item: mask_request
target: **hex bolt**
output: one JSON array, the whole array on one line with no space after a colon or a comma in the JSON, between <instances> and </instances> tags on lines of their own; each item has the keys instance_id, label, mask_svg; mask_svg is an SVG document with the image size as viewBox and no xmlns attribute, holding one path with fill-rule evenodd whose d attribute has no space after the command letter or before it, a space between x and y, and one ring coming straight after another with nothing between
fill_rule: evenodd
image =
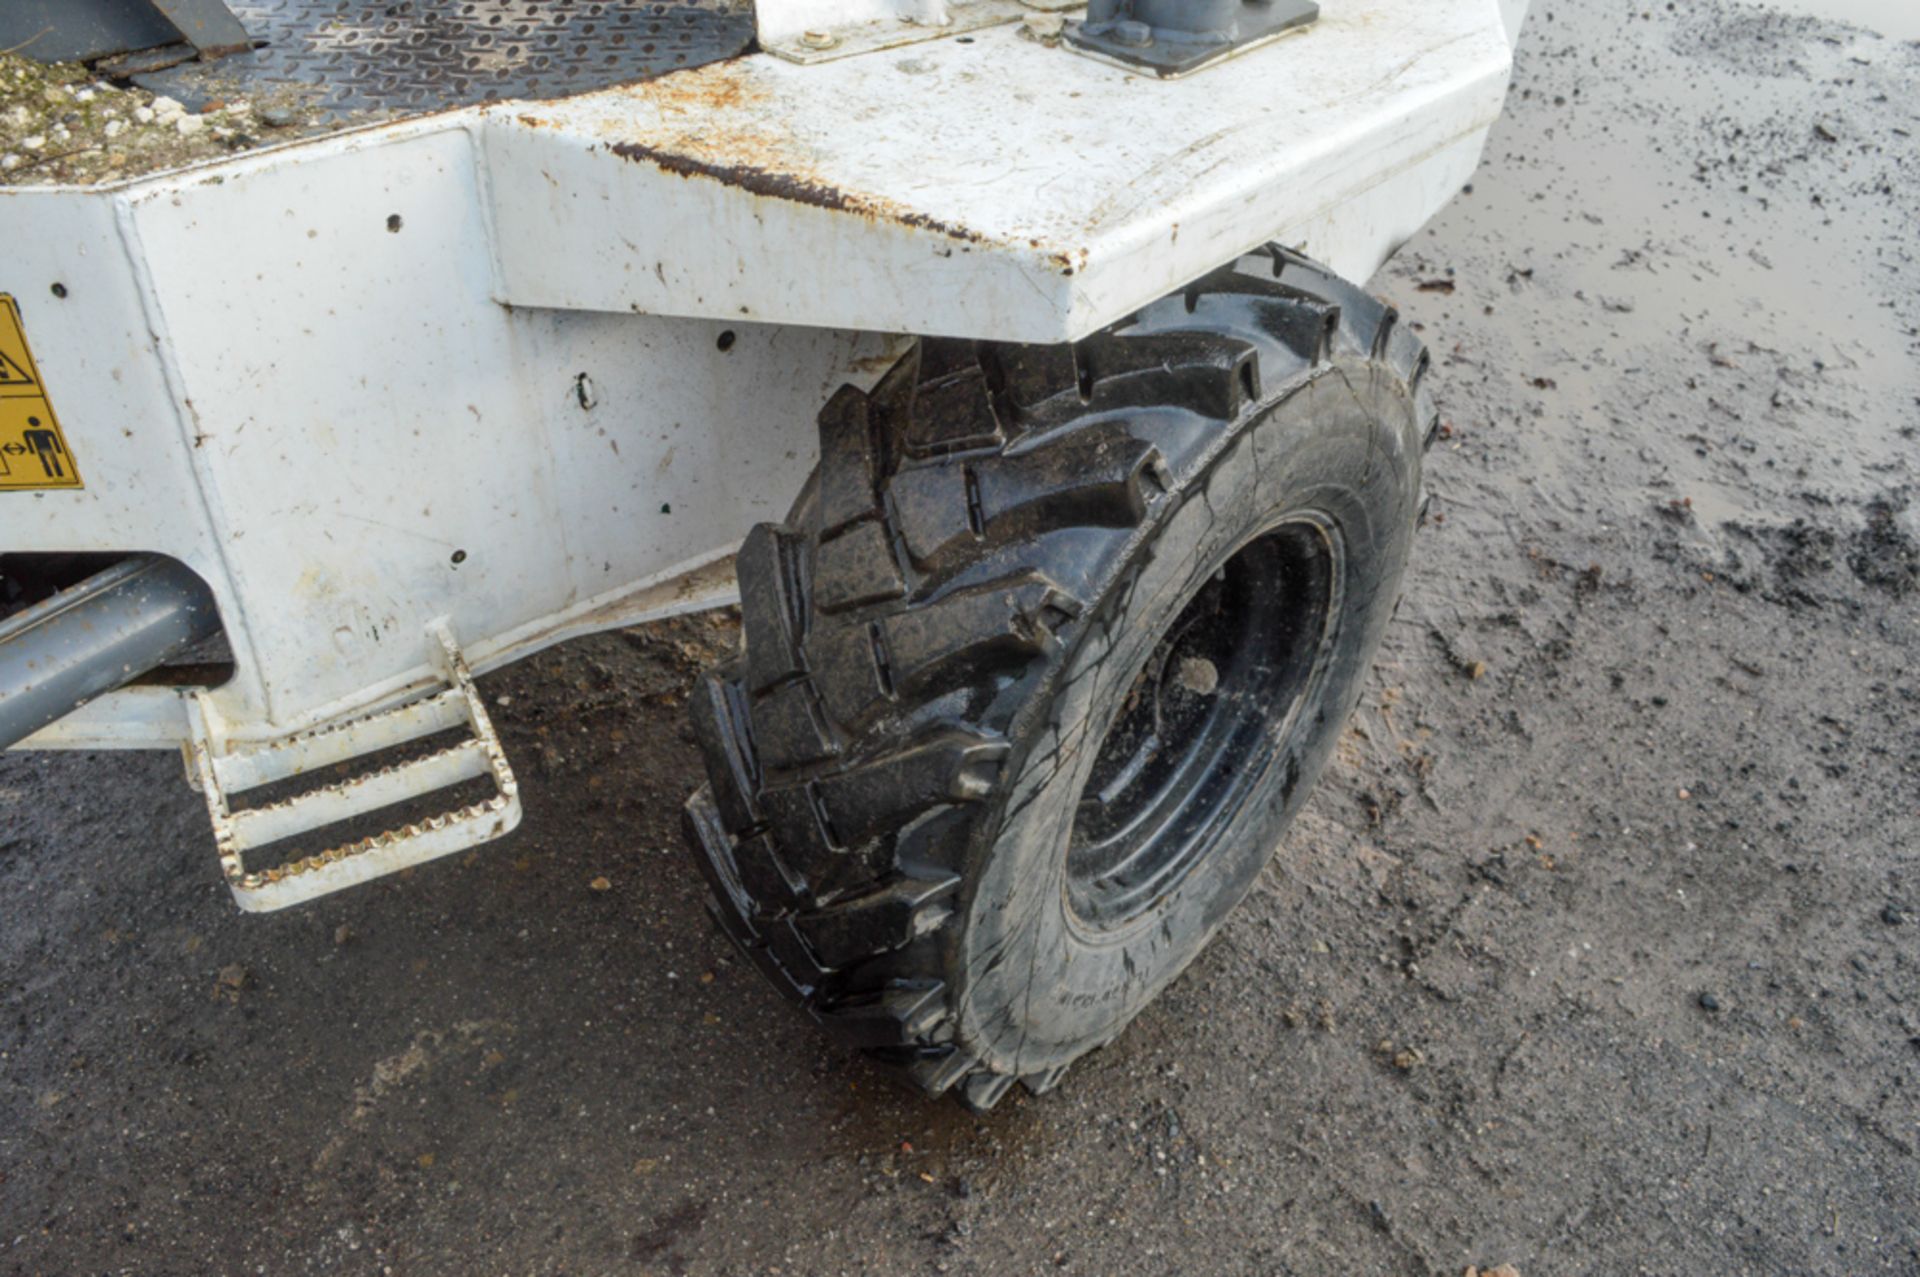
<instances>
[{"instance_id":1,"label":"hex bolt","mask_svg":"<svg viewBox=\"0 0 1920 1277\"><path fill-rule=\"evenodd\" d=\"M801 35L801 43L811 49L822 50L834 47L838 42L838 38L830 32L821 30L808 30Z\"/></svg>"}]
</instances>

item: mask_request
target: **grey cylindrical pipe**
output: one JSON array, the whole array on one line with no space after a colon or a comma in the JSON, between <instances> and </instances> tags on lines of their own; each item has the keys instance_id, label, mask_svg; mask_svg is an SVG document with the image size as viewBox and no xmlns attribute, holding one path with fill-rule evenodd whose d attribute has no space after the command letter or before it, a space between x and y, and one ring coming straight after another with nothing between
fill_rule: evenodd
<instances>
[{"instance_id":1,"label":"grey cylindrical pipe","mask_svg":"<svg viewBox=\"0 0 1920 1277\"><path fill-rule=\"evenodd\" d=\"M212 595L202 579L176 560L138 554L122 561L0 623L0 749L6 748L103 693L122 686L218 632L221 627Z\"/></svg>"}]
</instances>

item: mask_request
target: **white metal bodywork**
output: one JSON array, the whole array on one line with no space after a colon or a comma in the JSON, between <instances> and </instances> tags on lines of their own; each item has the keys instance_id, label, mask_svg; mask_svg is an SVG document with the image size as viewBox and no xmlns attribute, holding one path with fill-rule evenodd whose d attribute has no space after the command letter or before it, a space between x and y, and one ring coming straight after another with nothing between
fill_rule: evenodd
<instances>
[{"instance_id":1,"label":"white metal bodywork","mask_svg":"<svg viewBox=\"0 0 1920 1277\"><path fill-rule=\"evenodd\" d=\"M81 491L0 494L0 551L147 550L179 557L212 585L236 659L233 680L201 695L230 742L268 742L420 696L442 680L418 636L445 617L478 671L576 634L727 601L730 550L754 521L779 517L814 461L814 413L839 383L871 383L912 332L1031 342L1077 339L1267 238L1301 247L1351 277L1365 277L1467 180L1503 97L1515 0L1327 0L1317 27L1178 82L1152 81L1023 37L1015 24L805 66L764 54L559 102L469 108L100 189L0 189L0 290L21 297L28 335L88 485ZM162 747L195 735L184 697L168 688L134 687L101 698L27 742L38 747Z\"/></svg>"},{"instance_id":2,"label":"white metal bodywork","mask_svg":"<svg viewBox=\"0 0 1920 1277\"><path fill-rule=\"evenodd\" d=\"M179 558L212 584L236 663L234 679L207 694L233 740L268 740L392 703L439 682L419 638L428 619L445 615L479 670L573 635L731 599L728 554L753 521L780 517L811 465L811 416L842 380L872 379L901 344L883 335L508 307L495 300L474 140L464 129L422 128L408 135L373 134L113 193L30 192L0 199L14 249L5 269L87 486L77 491L3 494L0 547L8 551L145 549ZM182 698L166 687L134 687L102 697L32 738L37 747L169 746L191 734Z\"/></svg>"},{"instance_id":3,"label":"white metal bodywork","mask_svg":"<svg viewBox=\"0 0 1920 1277\"><path fill-rule=\"evenodd\" d=\"M806 67L766 56L740 59L622 90L508 112L510 123L484 131L493 173L537 170L549 180L495 184L502 295L524 306L677 313L1041 342L1078 339L1269 238L1300 246L1348 277L1365 278L1468 180L1503 101L1511 61L1507 29L1497 0L1356 0L1329 4L1313 28L1181 80L1158 82L1023 37L1014 26ZM642 233L619 233L625 209L656 210ZM555 231L581 246L557 260L541 247Z\"/></svg>"}]
</instances>

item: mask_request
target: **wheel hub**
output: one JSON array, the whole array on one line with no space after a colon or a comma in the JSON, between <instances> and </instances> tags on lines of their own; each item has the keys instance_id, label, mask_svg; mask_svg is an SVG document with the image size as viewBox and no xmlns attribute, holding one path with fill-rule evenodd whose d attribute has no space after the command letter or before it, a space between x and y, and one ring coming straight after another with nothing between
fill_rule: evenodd
<instances>
[{"instance_id":1,"label":"wheel hub","mask_svg":"<svg viewBox=\"0 0 1920 1277\"><path fill-rule=\"evenodd\" d=\"M1310 682L1327 635L1336 554L1335 542L1318 522L1299 519L1269 530L1242 547L1186 601L1136 674L1104 739L1080 798L1067 855L1067 899L1074 916L1093 929L1115 929L1149 912L1200 862L1238 811L1252 783L1281 752L1291 731L1283 730Z\"/></svg>"}]
</instances>

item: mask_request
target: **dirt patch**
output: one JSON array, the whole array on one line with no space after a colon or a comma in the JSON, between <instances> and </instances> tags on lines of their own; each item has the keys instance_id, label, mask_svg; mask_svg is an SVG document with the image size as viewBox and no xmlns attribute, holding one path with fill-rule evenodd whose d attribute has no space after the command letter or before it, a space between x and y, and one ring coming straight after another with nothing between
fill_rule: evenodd
<instances>
[{"instance_id":1,"label":"dirt patch","mask_svg":"<svg viewBox=\"0 0 1920 1277\"><path fill-rule=\"evenodd\" d=\"M1920 582L1920 542L1910 530L1913 524L1909 498L1903 493L1896 497L1869 503L1866 512L1866 525L1852 540L1848 555L1848 563L1855 576L1865 584L1884 590L1898 598L1909 597Z\"/></svg>"}]
</instances>

